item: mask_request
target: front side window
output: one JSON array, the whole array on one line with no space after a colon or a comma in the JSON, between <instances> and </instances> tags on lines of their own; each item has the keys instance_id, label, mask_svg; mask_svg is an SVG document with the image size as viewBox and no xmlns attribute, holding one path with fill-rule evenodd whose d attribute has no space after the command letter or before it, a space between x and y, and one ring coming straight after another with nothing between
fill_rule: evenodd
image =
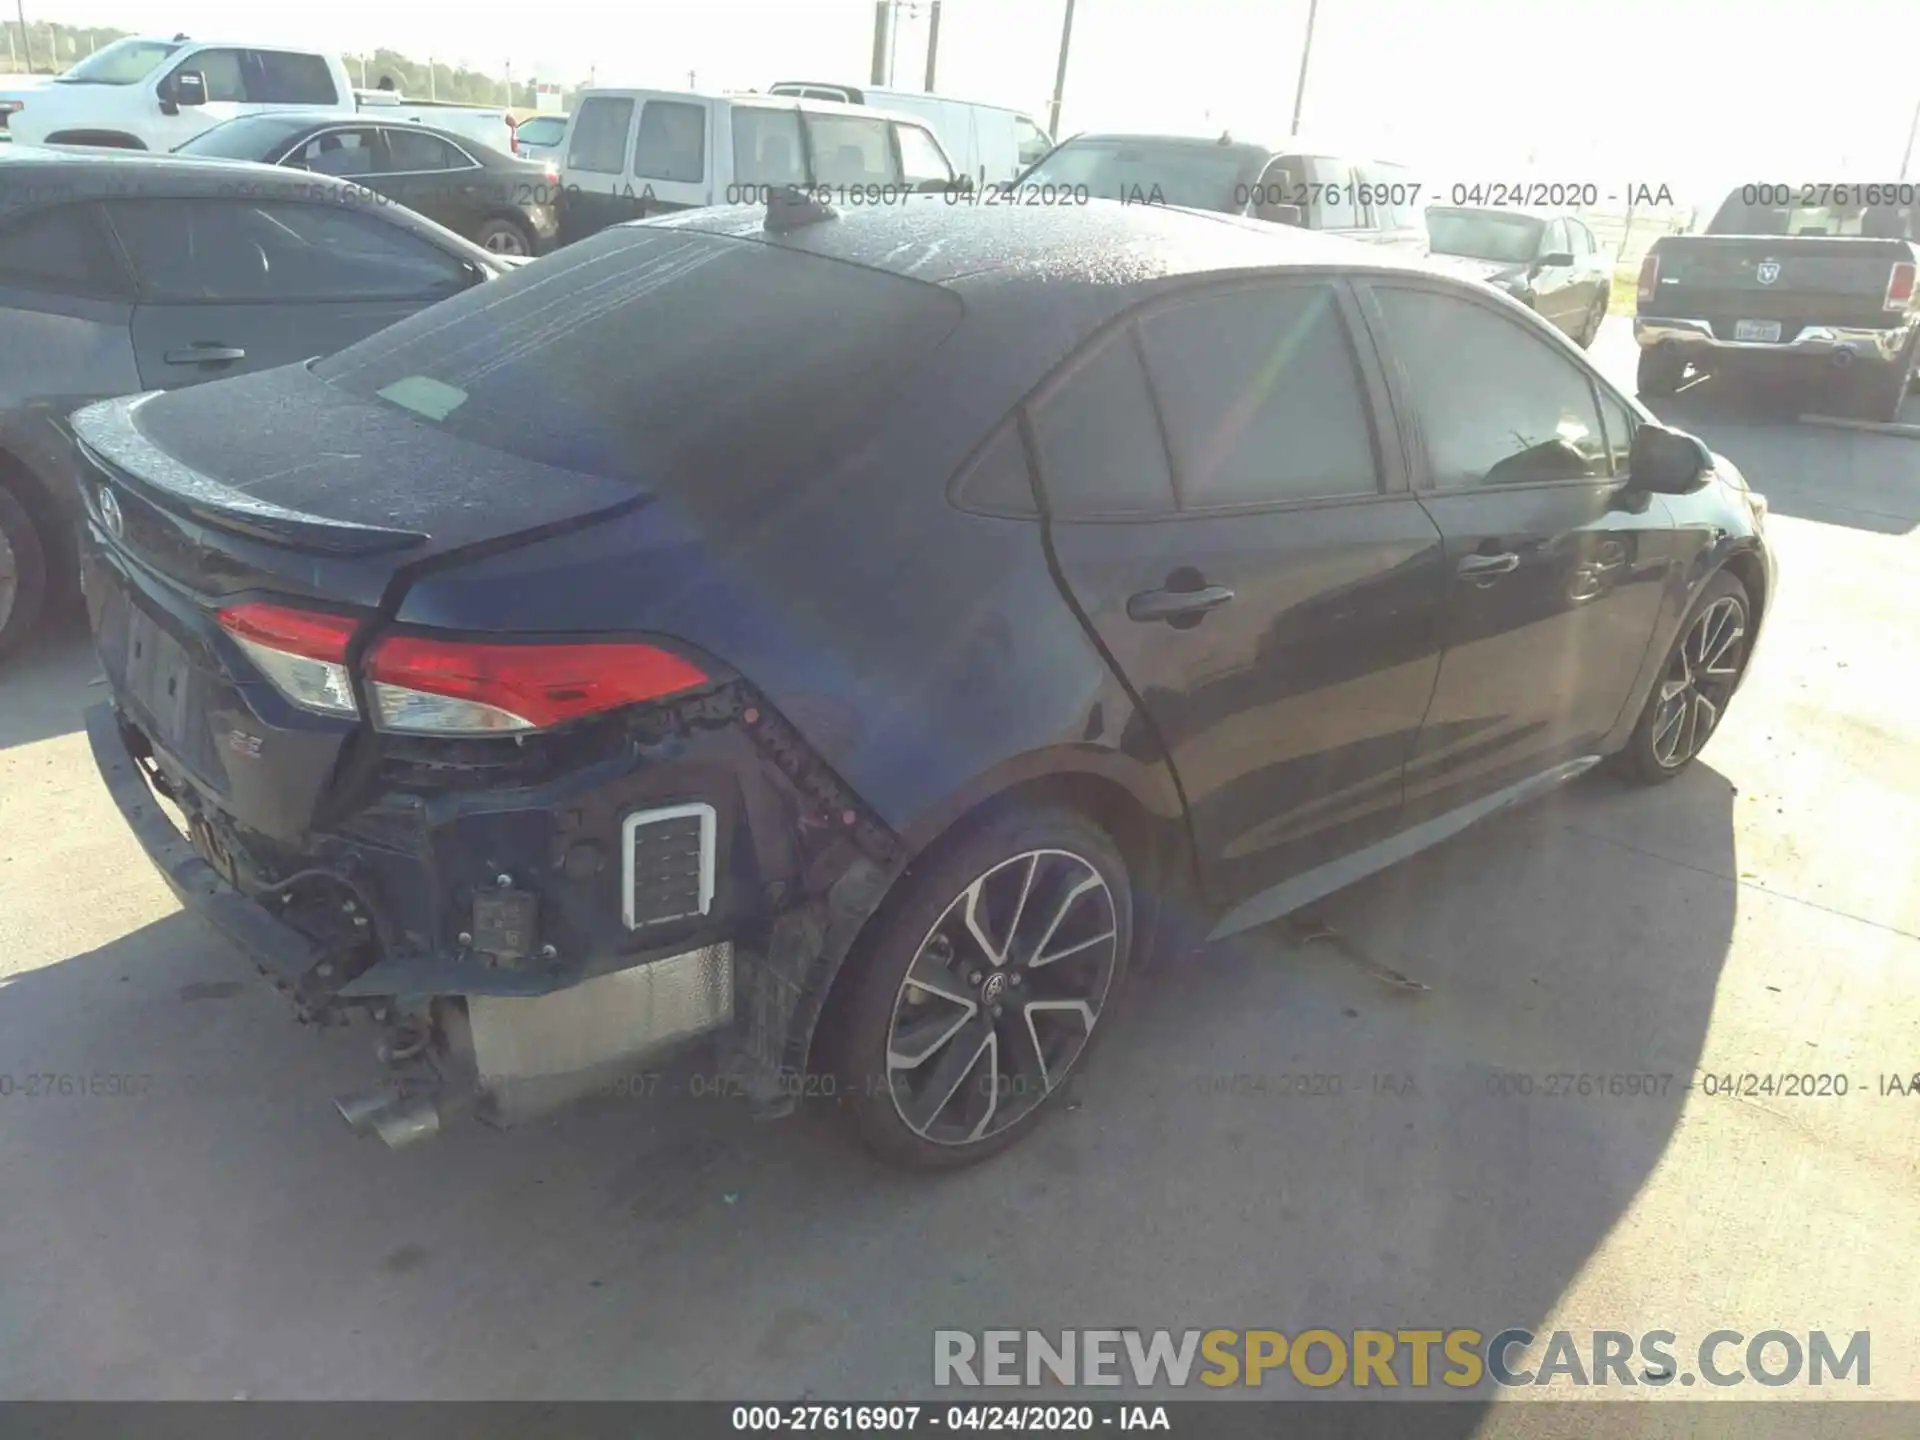
<instances>
[{"instance_id":1,"label":"front side window","mask_svg":"<svg viewBox=\"0 0 1920 1440\"><path fill-rule=\"evenodd\" d=\"M815 113L803 113L813 154L814 182L825 185L899 184L901 176L894 159L885 120Z\"/></svg>"},{"instance_id":2,"label":"front side window","mask_svg":"<svg viewBox=\"0 0 1920 1440\"><path fill-rule=\"evenodd\" d=\"M1566 224L1560 220L1555 220L1548 226L1539 253L1543 255L1571 253L1572 245Z\"/></svg>"},{"instance_id":3,"label":"front side window","mask_svg":"<svg viewBox=\"0 0 1920 1440\"><path fill-rule=\"evenodd\" d=\"M1358 205L1352 167L1342 160L1315 158L1306 162L1311 184L1315 187L1308 210L1308 227L1316 229L1356 229L1366 224L1363 208Z\"/></svg>"},{"instance_id":4,"label":"front side window","mask_svg":"<svg viewBox=\"0 0 1920 1440\"><path fill-rule=\"evenodd\" d=\"M1038 125L1025 116L1015 116L1014 127L1018 166L1024 169L1038 162L1052 147L1052 140Z\"/></svg>"},{"instance_id":5,"label":"front side window","mask_svg":"<svg viewBox=\"0 0 1920 1440\"><path fill-rule=\"evenodd\" d=\"M198 71L205 81L205 99L210 103L244 103L250 98L247 92L241 51L226 49L210 49L196 52L178 64L163 83L163 87L170 86L180 73Z\"/></svg>"},{"instance_id":6,"label":"front side window","mask_svg":"<svg viewBox=\"0 0 1920 1440\"><path fill-rule=\"evenodd\" d=\"M1626 405L1603 388L1601 392L1601 405L1608 451L1612 459L1612 474L1625 475L1629 469L1629 458L1634 434L1640 423L1639 417Z\"/></svg>"},{"instance_id":7,"label":"front side window","mask_svg":"<svg viewBox=\"0 0 1920 1440\"><path fill-rule=\"evenodd\" d=\"M524 144L547 146L558 144L565 134L566 120L560 116L535 116L520 123L515 133L518 139Z\"/></svg>"},{"instance_id":8,"label":"front side window","mask_svg":"<svg viewBox=\"0 0 1920 1440\"><path fill-rule=\"evenodd\" d=\"M593 173L623 174L635 102L628 97L592 97L585 100L572 123L567 168Z\"/></svg>"},{"instance_id":9,"label":"front side window","mask_svg":"<svg viewBox=\"0 0 1920 1440\"><path fill-rule=\"evenodd\" d=\"M248 84L250 99L261 103L334 106L339 100L332 74L325 60L317 54L260 50L251 53L255 65Z\"/></svg>"},{"instance_id":10,"label":"front side window","mask_svg":"<svg viewBox=\"0 0 1920 1440\"><path fill-rule=\"evenodd\" d=\"M929 132L919 125L899 124L894 127L900 151L902 174L906 184L916 186L933 182L948 183L954 178L951 166L942 150Z\"/></svg>"},{"instance_id":11,"label":"front side window","mask_svg":"<svg viewBox=\"0 0 1920 1440\"><path fill-rule=\"evenodd\" d=\"M637 178L683 183L700 183L705 177L706 107L691 103L650 100L643 105L632 171Z\"/></svg>"},{"instance_id":12,"label":"front side window","mask_svg":"<svg viewBox=\"0 0 1920 1440\"><path fill-rule=\"evenodd\" d=\"M1465 298L1424 290L1377 287L1374 293L1384 315L1391 349L1399 362L1426 447L1430 477L1436 488L1449 489L1600 478L1612 473L1589 375L1559 350L1503 316Z\"/></svg>"},{"instance_id":13,"label":"front side window","mask_svg":"<svg viewBox=\"0 0 1920 1440\"><path fill-rule=\"evenodd\" d=\"M732 112L732 139L735 180L743 186L805 184L806 176L798 112L742 106Z\"/></svg>"},{"instance_id":14,"label":"front side window","mask_svg":"<svg viewBox=\"0 0 1920 1440\"><path fill-rule=\"evenodd\" d=\"M309 140L284 160L282 164L329 176L368 176L385 168L378 137L379 133L373 126L328 131Z\"/></svg>"},{"instance_id":15,"label":"front side window","mask_svg":"<svg viewBox=\"0 0 1920 1440\"><path fill-rule=\"evenodd\" d=\"M1154 313L1141 321L1141 341L1173 456L1182 509L1193 509L1375 494L1380 485L1361 373L1334 292L1329 286L1301 284L1223 291Z\"/></svg>"},{"instance_id":16,"label":"front side window","mask_svg":"<svg viewBox=\"0 0 1920 1440\"><path fill-rule=\"evenodd\" d=\"M1064 519L1127 518L1171 514L1176 508L1172 479L1146 376L1128 330L1112 332L1097 348L1033 406L1031 413L1043 483L1052 513Z\"/></svg>"},{"instance_id":17,"label":"front side window","mask_svg":"<svg viewBox=\"0 0 1920 1440\"><path fill-rule=\"evenodd\" d=\"M455 294L471 279L461 261L373 213L324 204L233 199L193 200L113 200L105 203L113 225L131 261L144 299L162 302L286 302L364 300L428 300Z\"/></svg>"}]
</instances>

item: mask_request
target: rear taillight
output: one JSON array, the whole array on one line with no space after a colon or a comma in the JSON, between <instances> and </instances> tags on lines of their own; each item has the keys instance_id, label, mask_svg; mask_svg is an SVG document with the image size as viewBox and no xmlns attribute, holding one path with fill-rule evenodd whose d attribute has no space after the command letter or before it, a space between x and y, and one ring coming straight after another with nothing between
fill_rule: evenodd
<instances>
[{"instance_id":1,"label":"rear taillight","mask_svg":"<svg viewBox=\"0 0 1920 1440\"><path fill-rule=\"evenodd\" d=\"M1892 266L1889 284L1882 307L1888 311L1902 311L1912 302L1916 278L1916 265L1909 262L1899 262Z\"/></svg>"},{"instance_id":2,"label":"rear taillight","mask_svg":"<svg viewBox=\"0 0 1920 1440\"><path fill-rule=\"evenodd\" d=\"M1637 303L1643 304L1653 299L1658 277L1658 257L1651 253L1644 257L1640 271L1636 292Z\"/></svg>"},{"instance_id":3,"label":"rear taillight","mask_svg":"<svg viewBox=\"0 0 1920 1440\"><path fill-rule=\"evenodd\" d=\"M376 643L365 664L377 723L384 730L421 735L468 735L536 731L567 721L673 695L705 684L709 677L695 665L667 651L642 643L498 644L447 641L425 636L395 635Z\"/></svg>"},{"instance_id":4,"label":"rear taillight","mask_svg":"<svg viewBox=\"0 0 1920 1440\"><path fill-rule=\"evenodd\" d=\"M352 716L358 712L345 655L358 625L347 617L262 603L246 603L219 611L218 622L282 695L298 707L320 714Z\"/></svg>"}]
</instances>

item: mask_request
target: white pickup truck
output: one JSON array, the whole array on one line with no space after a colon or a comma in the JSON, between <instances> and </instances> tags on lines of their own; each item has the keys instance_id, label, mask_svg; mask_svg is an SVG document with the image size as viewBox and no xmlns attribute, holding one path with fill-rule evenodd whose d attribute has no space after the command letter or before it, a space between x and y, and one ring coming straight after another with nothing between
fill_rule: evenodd
<instances>
[{"instance_id":1,"label":"white pickup truck","mask_svg":"<svg viewBox=\"0 0 1920 1440\"><path fill-rule=\"evenodd\" d=\"M452 130L503 151L512 150L512 124L504 109L411 103L390 91L357 92L340 57L315 51L222 42L198 42L180 34L171 38L125 37L99 50L48 83L11 89L0 79L0 126L16 142L91 145L169 152L218 124L240 116L282 110L318 112L402 106L406 118Z\"/></svg>"}]
</instances>

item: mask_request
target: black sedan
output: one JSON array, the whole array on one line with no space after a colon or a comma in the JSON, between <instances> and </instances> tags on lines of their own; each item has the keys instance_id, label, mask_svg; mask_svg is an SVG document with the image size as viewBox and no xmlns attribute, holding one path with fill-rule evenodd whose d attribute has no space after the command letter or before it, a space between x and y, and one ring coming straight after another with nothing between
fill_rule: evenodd
<instances>
[{"instance_id":1,"label":"black sedan","mask_svg":"<svg viewBox=\"0 0 1920 1440\"><path fill-rule=\"evenodd\" d=\"M1436 206L1428 208L1426 218L1432 260L1443 268L1481 280L1511 296L1575 339L1583 348L1591 346L1608 311L1612 282L1611 262L1583 221L1571 213L1496 207Z\"/></svg>"},{"instance_id":2,"label":"black sedan","mask_svg":"<svg viewBox=\"0 0 1920 1440\"><path fill-rule=\"evenodd\" d=\"M75 505L66 417L76 405L107 396L178 387L276 366L343 347L438 300L505 272L504 264L443 228L340 181L244 166L189 163L129 151L61 151L15 144L0 150L0 658L32 634L48 597L70 587L75 570L71 527Z\"/></svg>"},{"instance_id":3,"label":"black sedan","mask_svg":"<svg viewBox=\"0 0 1920 1440\"><path fill-rule=\"evenodd\" d=\"M618 227L316 364L82 412L92 620L111 695L87 720L99 767L124 816L187 903L245 947L312 1021L371 1011L402 1078L340 1107L394 1144L432 1130L461 1096L510 1121L541 1112L576 1085L653 1094L652 1048L715 1031L730 1062L695 1085L779 1110L834 1095L869 1145L900 1163L940 1167L979 1158L1023 1133L1080 1060L1133 966L1276 918L1600 762L1650 783L1681 773L1710 739L1743 675L1774 588L1759 499L1731 465L1616 390L1560 335L1475 286L1303 232L1155 207L959 208L937 201L879 209L724 208ZM187 817L184 837L151 800L156 788Z\"/></svg>"},{"instance_id":4,"label":"black sedan","mask_svg":"<svg viewBox=\"0 0 1920 1440\"><path fill-rule=\"evenodd\" d=\"M404 121L370 123L361 116L276 112L238 117L218 125L176 149L176 154L212 159L246 160L348 179L436 221L498 255L533 256L552 248L559 232L560 176L551 163L518 158L441 129Z\"/></svg>"}]
</instances>

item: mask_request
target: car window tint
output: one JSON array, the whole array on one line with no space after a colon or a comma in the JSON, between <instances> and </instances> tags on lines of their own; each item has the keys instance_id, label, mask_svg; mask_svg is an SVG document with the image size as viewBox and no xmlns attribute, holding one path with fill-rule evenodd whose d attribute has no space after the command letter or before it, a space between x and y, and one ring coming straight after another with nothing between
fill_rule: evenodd
<instances>
[{"instance_id":1,"label":"car window tint","mask_svg":"<svg viewBox=\"0 0 1920 1440\"><path fill-rule=\"evenodd\" d=\"M1418 231L1422 229L1422 186L1413 171L1398 165L1377 162L1360 168L1361 178L1370 181L1374 188L1373 194L1375 222L1385 227Z\"/></svg>"},{"instance_id":2,"label":"car window tint","mask_svg":"<svg viewBox=\"0 0 1920 1440\"><path fill-rule=\"evenodd\" d=\"M1556 219L1549 224L1542 242L1540 253L1543 255L1570 252L1571 242L1564 221Z\"/></svg>"},{"instance_id":3,"label":"car window tint","mask_svg":"<svg viewBox=\"0 0 1920 1440\"><path fill-rule=\"evenodd\" d=\"M798 112L742 106L732 111L732 140L735 180L742 185L802 184L806 180Z\"/></svg>"},{"instance_id":4,"label":"car window tint","mask_svg":"<svg viewBox=\"0 0 1920 1440\"><path fill-rule=\"evenodd\" d=\"M460 260L371 212L294 201L200 200L121 200L105 202L114 227L131 260L144 298L159 301L306 301L364 299L433 299L463 290L471 278Z\"/></svg>"},{"instance_id":5,"label":"car window tint","mask_svg":"<svg viewBox=\"0 0 1920 1440\"><path fill-rule=\"evenodd\" d=\"M1433 483L1441 489L1599 477L1609 473L1592 384L1583 370L1543 339L1472 301L1426 290L1376 288L1392 348L1404 372L1425 444Z\"/></svg>"},{"instance_id":6,"label":"car window tint","mask_svg":"<svg viewBox=\"0 0 1920 1440\"><path fill-rule=\"evenodd\" d=\"M705 107L690 103L648 100L642 108L632 172L638 178L697 184L705 178Z\"/></svg>"},{"instance_id":7,"label":"car window tint","mask_svg":"<svg viewBox=\"0 0 1920 1440\"><path fill-rule=\"evenodd\" d=\"M256 67L248 77L249 98L261 103L335 105L339 99L327 62L318 55L268 50L250 51Z\"/></svg>"},{"instance_id":8,"label":"car window tint","mask_svg":"<svg viewBox=\"0 0 1920 1440\"><path fill-rule=\"evenodd\" d=\"M585 100L571 125L567 167L585 172L617 174L624 172L628 138L632 127L634 100L626 97L593 97Z\"/></svg>"},{"instance_id":9,"label":"car window tint","mask_svg":"<svg viewBox=\"0 0 1920 1440\"><path fill-rule=\"evenodd\" d=\"M1640 423L1639 417L1619 399L1602 388L1600 392L1602 413L1608 451L1612 457L1613 473L1620 476L1629 472L1628 460L1634 433Z\"/></svg>"},{"instance_id":10,"label":"car window tint","mask_svg":"<svg viewBox=\"0 0 1920 1440\"><path fill-rule=\"evenodd\" d=\"M1017 424L1011 422L1003 426L974 461L962 471L954 490L956 501L965 508L1001 515L1027 517L1037 514L1028 459Z\"/></svg>"},{"instance_id":11,"label":"car window tint","mask_svg":"<svg viewBox=\"0 0 1920 1440\"><path fill-rule=\"evenodd\" d=\"M1364 222L1361 210L1355 203L1354 178L1351 168L1346 162L1334 159L1317 158L1307 161L1310 183L1319 188L1314 191L1309 211L1309 228L1322 229L1341 229L1360 228Z\"/></svg>"},{"instance_id":12,"label":"car window tint","mask_svg":"<svg viewBox=\"0 0 1920 1440\"><path fill-rule=\"evenodd\" d=\"M804 113L812 151L815 183L830 185L896 184L900 180L884 120L813 113Z\"/></svg>"},{"instance_id":13,"label":"car window tint","mask_svg":"<svg viewBox=\"0 0 1920 1440\"><path fill-rule=\"evenodd\" d=\"M894 127L900 151L904 182L910 185L918 185L930 181L950 181L954 178L951 165L927 129L917 125L900 124Z\"/></svg>"},{"instance_id":14,"label":"car window tint","mask_svg":"<svg viewBox=\"0 0 1920 1440\"><path fill-rule=\"evenodd\" d=\"M378 132L373 126L329 131L315 137L299 147L282 163L329 176L368 176L386 168L378 143Z\"/></svg>"},{"instance_id":15,"label":"car window tint","mask_svg":"<svg viewBox=\"0 0 1920 1440\"><path fill-rule=\"evenodd\" d=\"M1015 116L1014 129L1017 151L1017 162L1022 169L1037 162L1052 148L1050 138L1032 121L1024 116Z\"/></svg>"},{"instance_id":16,"label":"car window tint","mask_svg":"<svg viewBox=\"0 0 1920 1440\"><path fill-rule=\"evenodd\" d=\"M544 464L631 481L695 506L758 506L784 476L822 464L849 431L861 433L896 418L885 403L901 379L952 330L963 307L939 287L775 246L667 228L612 228L389 327L315 366L318 376L354 395L382 400L449 434Z\"/></svg>"},{"instance_id":17,"label":"car window tint","mask_svg":"<svg viewBox=\"0 0 1920 1440\"><path fill-rule=\"evenodd\" d=\"M385 129L388 151L385 166L386 172L395 174L434 173L469 168L472 162L461 150L437 136L399 126L390 126Z\"/></svg>"},{"instance_id":18,"label":"car window tint","mask_svg":"<svg viewBox=\"0 0 1920 1440\"><path fill-rule=\"evenodd\" d=\"M1583 224L1576 221L1567 221L1567 227L1572 252L1578 260L1593 253L1592 237Z\"/></svg>"},{"instance_id":19,"label":"car window tint","mask_svg":"<svg viewBox=\"0 0 1920 1440\"><path fill-rule=\"evenodd\" d=\"M1033 407L1032 417L1043 483L1052 512L1063 519L1163 515L1176 509L1172 481L1147 379L1129 334L1116 332Z\"/></svg>"},{"instance_id":20,"label":"car window tint","mask_svg":"<svg viewBox=\"0 0 1920 1440\"><path fill-rule=\"evenodd\" d=\"M1305 284L1225 291L1154 313L1141 322L1141 341L1174 460L1181 505L1188 509L1376 493L1379 483L1368 415L1355 355L1332 288Z\"/></svg>"},{"instance_id":21,"label":"car window tint","mask_svg":"<svg viewBox=\"0 0 1920 1440\"><path fill-rule=\"evenodd\" d=\"M125 278L90 210L83 205L64 205L38 211L0 227L0 285L78 294L116 295L126 290Z\"/></svg>"},{"instance_id":22,"label":"car window tint","mask_svg":"<svg viewBox=\"0 0 1920 1440\"><path fill-rule=\"evenodd\" d=\"M197 52L179 64L170 74L169 79L183 72L197 71L204 77L207 102L242 102L249 101L240 50L212 49Z\"/></svg>"}]
</instances>

